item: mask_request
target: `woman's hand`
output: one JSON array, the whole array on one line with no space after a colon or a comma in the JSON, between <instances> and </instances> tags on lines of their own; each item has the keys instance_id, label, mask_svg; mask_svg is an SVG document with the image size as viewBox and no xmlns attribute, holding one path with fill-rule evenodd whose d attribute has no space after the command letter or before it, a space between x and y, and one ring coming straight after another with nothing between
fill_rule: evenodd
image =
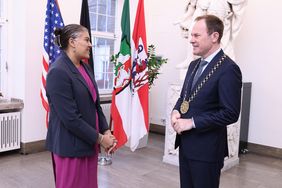
<instances>
[{"instance_id":1,"label":"woman's hand","mask_svg":"<svg viewBox=\"0 0 282 188\"><path fill-rule=\"evenodd\" d=\"M114 135L113 136L109 130L105 132L104 135L100 135L102 134L99 135L103 137L100 140L100 144L105 150L108 154L113 153L115 151L115 147L117 143L117 141Z\"/></svg>"},{"instance_id":2,"label":"woman's hand","mask_svg":"<svg viewBox=\"0 0 282 188\"><path fill-rule=\"evenodd\" d=\"M112 136L113 135L107 134L103 135L102 135L99 143L100 143L101 146L106 149L106 148L110 148L114 143L114 140Z\"/></svg>"}]
</instances>

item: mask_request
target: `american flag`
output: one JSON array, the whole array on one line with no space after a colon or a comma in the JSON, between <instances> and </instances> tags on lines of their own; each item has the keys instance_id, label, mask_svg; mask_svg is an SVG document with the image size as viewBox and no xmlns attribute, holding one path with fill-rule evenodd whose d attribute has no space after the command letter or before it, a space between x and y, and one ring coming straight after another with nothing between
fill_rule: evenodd
<instances>
[{"instance_id":1,"label":"american flag","mask_svg":"<svg viewBox=\"0 0 282 188\"><path fill-rule=\"evenodd\" d=\"M40 94L42 102L42 104L47 113L46 118L46 124L48 123L47 119L49 110L48 99L47 101L45 86L46 88L46 76L48 71L49 65L53 63L58 55L60 54L60 50L59 47L54 44L54 37L55 39L54 31L56 28L60 28L64 26L63 20L60 12L58 4L56 0L48 0L47 3L46 15L45 22L44 34L43 55L42 78Z\"/></svg>"}]
</instances>

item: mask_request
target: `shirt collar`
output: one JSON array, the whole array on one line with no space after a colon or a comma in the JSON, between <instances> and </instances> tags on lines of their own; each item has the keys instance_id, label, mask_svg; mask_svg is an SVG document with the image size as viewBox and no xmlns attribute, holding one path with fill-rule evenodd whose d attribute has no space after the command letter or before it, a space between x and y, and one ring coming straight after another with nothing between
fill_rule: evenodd
<instances>
[{"instance_id":1,"label":"shirt collar","mask_svg":"<svg viewBox=\"0 0 282 188\"><path fill-rule=\"evenodd\" d=\"M219 49L218 49L206 58L204 59L205 61L210 62L216 55L221 49L220 47Z\"/></svg>"}]
</instances>

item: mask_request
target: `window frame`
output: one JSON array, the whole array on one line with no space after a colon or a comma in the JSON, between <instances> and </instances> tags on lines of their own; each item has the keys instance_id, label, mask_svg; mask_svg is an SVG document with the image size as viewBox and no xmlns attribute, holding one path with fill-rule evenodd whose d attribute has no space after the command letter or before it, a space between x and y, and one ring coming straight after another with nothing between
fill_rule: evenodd
<instances>
[{"instance_id":1,"label":"window frame","mask_svg":"<svg viewBox=\"0 0 282 188\"><path fill-rule=\"evenodd\" d=\"M110 32L104 31L106 32L101 31L91 30L91 38L94 46L94 39L97 38L104 39L108 39L113 40L114 46L114 50L113 48L114 53L116 52L117 48L117 43L120 42L116 39L118 39L117 35L118 29L117 29L119 25L118 18L118 8L119 8L118 4L119 4L118 0L115 0L115 7L114 22L115 24L114 29L114 33ZM112 88L106 89L105 88L103 89L99 88L99 93L102 95L107 95L111 94L113 90ZM95 48L93 45L93 59L95 59ZM114 80L114 70L112 70L113 78ZM110 54L110 59L112 55L115 55L114 54ZM108 72L103 72L103 76L106 73ZM98 29L98 26L96 25L96 29ZM96 66L94 65L93 65L94 68ZM96 75L95 71L94 69L94 72ZM97 24L99 23L95 23ZM95 62L93 63L95 64Z\"/></svg>"}]
</instances>

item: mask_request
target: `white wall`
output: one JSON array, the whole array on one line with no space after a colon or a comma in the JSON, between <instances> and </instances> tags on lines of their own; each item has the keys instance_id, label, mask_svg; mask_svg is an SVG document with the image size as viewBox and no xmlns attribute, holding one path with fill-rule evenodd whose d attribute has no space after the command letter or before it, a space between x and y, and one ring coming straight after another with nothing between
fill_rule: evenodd
<instances>
[{"instance_id":1,"label":"white wall","mask_svg":"<svg viewBox=\"0 0 282 188\"><path fill-rule=\"evenodd\" d=\"M22 99L24 98L25 84L25 56L26 58L25 50L25 46L26 40L24 26L26 21L25 10L25 3L22 1L16 2L18 1L14 0L8 2L8 76L8 90L4 97L9 96ZM17 2L19 6L14 6ZM17 14L14 13L17 12Z\"/></svg>"},{"instance_id":2,"label":"white wall","mask_svg":"<svg viewBox=\"0 0 282 188\"><path fill-rule=\"evenodd\" d=\"M281 43L282 45L282 37L281 33L282 27L281 23L282 11L281 13L282 2L273 0L269 1L263 1L249 0L243 27L237 40L236 48L237 60L243 72L243 80L252 82L252 93L250 118L249 133L249 142L280 148L282 148L282 136L281 138L282 128L281 116L282 108L282 95L281 78L282 62L281 58L282 52Z\"/></svg>"},{"instance_id":3,"label":"white wall","mask_svg":"<svg viewBox=\"0 0 282 188\"><path fill-rule=\"evenodd\" d=\"M282 102L279 72L282 67L282 63L277 62L281 59L282 50L280 46L282 39L280 32L282 29L279 18L282 16L280 9L282 2L271 0L267 2L261 1L249 0L248 6L243 27L237 39L236 48L236 54L238 63L242 69L244 81L251 81L253 84L250 121L249 142L280 148L282 148L282 141L281 136L282 129L281 122L279 118L281 111ZM46 134L45 119L45 113L41 104L41 100L39 96L41 77L43 35L46 1L30 0L10 0L9 25L10 31L9 41L9 95L13 97L23 98L25 106L23 112L22 142L31 142L45 139ZM162 120L166 115L167 91L169 84L179 81L179 71L175 69L176 65L184 60L189 43L181 37L179 27L172 24L183 14L186 1L184 0L179 1L145 0L145 6L147 33L147 43L156 45L157 50L157 54L169 59L168 64L163 66L162 73L156 81L150 92L150 115L152 123L162 124ZM80 14L81 0L59 0L61 10L65 24L74 23L78 23ZM138 4L134 2L131 4Z\"/></svg>"},{"instance_id":4,"label":"white wall","mask_svg":"<svg viewBox=\"0 0 282 188\"><path fill-rule=\"evenodd\" d=\"M162 121L166 119L166 111L167 91L169 84L174 83L179 81L179 71L174 67L181 62L186 58L187 51L188 41L181 37L179 26L174 23L183 15L185 8L185 1L183 0L175 2L176 1L160 1L162 0L155 1L145 0L146 21L147 33L147 44L154 44L156 48L156 53L168 59L168 64L165 64L161 69L161 73L158 77L150 91L150 104L149 108L150 112L150 122L155 124L164 125L164 121Z\"/></svg>"}]
</instances>

